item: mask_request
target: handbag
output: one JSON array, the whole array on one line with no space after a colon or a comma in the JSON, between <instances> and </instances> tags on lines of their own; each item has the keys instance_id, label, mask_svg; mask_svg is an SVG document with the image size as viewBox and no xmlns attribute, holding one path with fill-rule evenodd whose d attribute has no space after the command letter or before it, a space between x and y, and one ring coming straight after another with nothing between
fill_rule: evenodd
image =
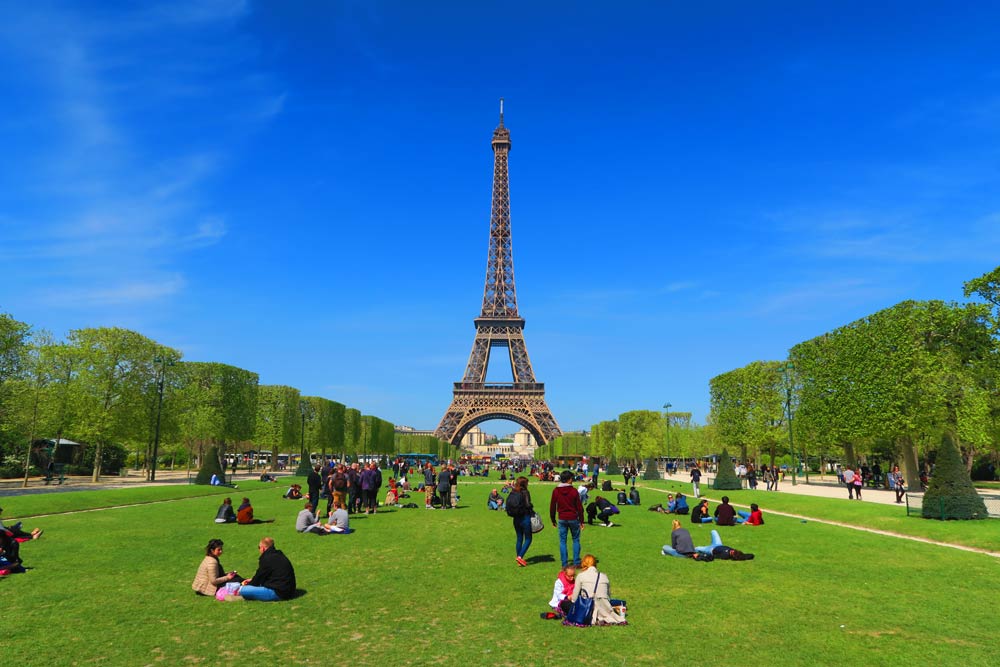
<instances>
[{"instance_id":1,"label":"handbag","mask_svg":"<svg viewBox=\"0 0 1000 667\"><path fill-rule=\"evenodd\" d=\"M601 573L599 572L594 586L594 590L592 594L587 594L585 590L581 591L579 596L568 613L565 622L568 624L580 626L591 626L594 609L594 598Z\"/></svg>"},{"instance_id":2,"label":"handbag","mask_svg":"<svg viewBox=\"0 0 1000 667\"><path fill-rule=\"evenodd\" d=\"M540 515L536 512L532 512L530 517L531 527L531 531L533 534L541 532L544 528L544 524Z\"/></svg>"}]
</instances>

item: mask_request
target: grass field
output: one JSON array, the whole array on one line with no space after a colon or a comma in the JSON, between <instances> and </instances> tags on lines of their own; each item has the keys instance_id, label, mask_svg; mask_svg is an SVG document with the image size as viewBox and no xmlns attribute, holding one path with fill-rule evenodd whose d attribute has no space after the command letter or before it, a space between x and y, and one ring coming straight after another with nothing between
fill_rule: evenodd
<instances>
[{"instance_id":1,"label":"grass field","mask_svg":"<svg viewBox=\"0 0 1000 667\"><path fill-rule=\"evenodd\" d=\"M629 626L579 629L541 620L558 568L557 532L549 526L534 538L525 569L514 564L513 532L507 515L485 510L485 498L492 485L460 480L461 508L455 511L414 509L387 509L372 517L352 517L352 536L322 537L294 533L294 516L302 504L280 499L285 485L241 484L233 499L249 494L259 517L277 517L276 523L252 526L212 524L220 496L207 487L161 487L0 499L7 518L37 515L24 523L47 531L41 540L23 545L22 555L31 571L1 580L5 645L21 665L144 665L167 664L260 665L662 665L676 662L727 665L875 665L916 661L950 665L995 665L997 558L770 514L771 509L990 548L999 547L998 522L935 522L905 517L898 507L762 492L732 492L734 502L760 502L767 525L719 529L726 544L757 554L756 561L699 563L660 556L660 546L669 540L670 518L645 509L666 497L643 482L643 506L623 508L614 528L588 527L583 534L584 551L597 555L616 595L629 601ZM189 586L210 537L225 540L224 566L250 576L256 567L256 542L270 534L295 565L301 597L284 603L224 603L194 595ZM535 506L547 509L551 485L531 483ZM707 543L709 527L686 524L698 544ZM110 506L115 509L41 516L51 512Z\"/></svg>"}]
</instances>

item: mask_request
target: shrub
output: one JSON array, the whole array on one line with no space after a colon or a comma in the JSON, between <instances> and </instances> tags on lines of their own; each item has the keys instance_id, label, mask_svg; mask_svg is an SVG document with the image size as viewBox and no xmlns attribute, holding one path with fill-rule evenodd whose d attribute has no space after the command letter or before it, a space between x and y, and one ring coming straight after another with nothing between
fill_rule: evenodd
<instances>
[{"instance_id":1,"label":"shrub","mask_svg":"<svg viewBox=\"0 0 1000 667\"><path fill-rule=\"evenodd\" d=\"M643 480L660 480L661 478L656 461L655 459L647 459L644 463L642 476Z\"/></svg>"},{"instance_id":2,"label":"shrub","mask_svg":"<svg viewBox=\"0 0 1000 667\"><path fill-rule=\"evenodd\" d=\"M210 484L213 474L218 475L220 480L225 480L225 474L220 462L218 448L215 446L211 446L205 456L195 480L195 484Z\"/></svg>"},{"instance_id":3,"label":"shrub","mask_svg":"<svg viewBox=\"0 0 1000 667\"><path fill-rule=\"evenodd\" d=\"M712 488L716 490L741 490L742 484L735 472L731 457L726 449L722 450L718 467L718 471L713 483Z\"/></svg>"},{"instance_id":4,"label":"shrub","mask_svg":"<svg viewBox=\"0 0 1000 667\"><path fill-rule=\"evenodd\" d=\"M956 446L953 434L947 431L943 436L941 445L937 453L934 476L931 480L922 502L922 514L924 518L945 519L985 519L988 515L985 503L974 487Z\"/></svg>"}]
</instances>

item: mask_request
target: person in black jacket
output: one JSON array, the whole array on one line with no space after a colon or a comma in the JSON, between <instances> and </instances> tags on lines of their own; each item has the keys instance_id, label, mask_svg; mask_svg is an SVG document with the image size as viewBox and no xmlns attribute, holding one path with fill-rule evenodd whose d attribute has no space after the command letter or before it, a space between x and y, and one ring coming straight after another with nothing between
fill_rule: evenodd
<instances>
[{"instance_id":1,"label":"person in black jacket","mask_svg":"<svg viewBox=\"0 0 1000 667\"><path fill-rule=\"evenodd\" d=\"M712 517L708 514L707 500L701 500L694 508L691 512L691 522L696 524L703 523L709 523L712 521Z\"/></svg>"},{"instance_id":2,"label":"person in black jacket","mask_svg":"<svg viewBox=\"0 0 1000 667\"><path fill-rule=\"evenodd\" d=\"M293 567L288 559L281 551L274 548L274 540L270 537L263 537L258 546L260 553L258 569L253 578L244 580L239 593L246 600L269 601L287 600L295 596L296 588L296 581Z\"/></svg>"},{"instance_id":3,"label":"person in black jacket","mask_svg":"<svg viewBox=\"0 0 1000 667\"><path fill-rule=\"evenodd\" d=\"M314 509L319 507L319 499L320 491L323 485L323 481L320 474L321 466L317 464L307 477L308 498Z\"/></svg>"}]
</instances>

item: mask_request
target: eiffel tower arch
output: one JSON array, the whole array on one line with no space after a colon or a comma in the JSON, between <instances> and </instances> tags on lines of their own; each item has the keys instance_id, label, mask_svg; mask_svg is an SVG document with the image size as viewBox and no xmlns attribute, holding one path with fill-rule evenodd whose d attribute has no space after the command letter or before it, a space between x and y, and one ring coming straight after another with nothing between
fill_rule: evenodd
<instances>
[{"instance_id":1,"label":"eiffel tower arch","mask_svg":"<svg viewBox=\"0 0 1000 667\"><path fill-rule=\"evenodd\" d=\"M513 421L526 428L540 446L563 434L545 401L544 383L536 382L523 335L525 321L518 313L513 267L509 197L508 156L511 145L510 134L503 122L503 102L501 98L499 126L494 130L491 144L494 152L494 172L487 268L481 315L474 320L476 333L463 380L454 384L453 399L434 434L458 447L466 433L479 423L493 419L503 419ZM495 349L504 349L511 366L513 383L487 383L486 376L491 354Z\"/></svg>"}]
</instances>

